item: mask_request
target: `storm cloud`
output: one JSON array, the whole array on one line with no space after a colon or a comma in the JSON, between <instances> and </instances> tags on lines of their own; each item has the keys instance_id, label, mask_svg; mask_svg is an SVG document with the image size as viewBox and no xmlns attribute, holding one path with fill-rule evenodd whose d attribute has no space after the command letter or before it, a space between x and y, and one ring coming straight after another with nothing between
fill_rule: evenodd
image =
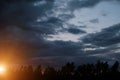
<instances>
[{"instance_id":1,"label":"storm cloud","mask_svg":"<svg viewBox=\"0 0 120 80\"><path fill-rule=\"evenodd\" d=\"M47 64L54 64L62 62L67 62L71 61L82 64L84 59L85 63L89 62L93 62L99 59L102 60L110 61L114 61L112 56L110 56L116 50L120 48L116 45L120 43L120 24L118 24L119 20L119 19L115 17L119 17L119 15L118 15L120 11L118 10L114 11L111 15L109 11L107 11L107 10L112 7L105 7L105 10L102 6L107 4L107 6L112 5L113 10L115 10L116 6L112 4L112 0L111 1L103 0L18 0L20 1L12 0L1 0L0 3L0 43L1 43L0 47L1 49L7 46L6 50L10 47L8 45L12 46L13 48L21 52L14 52L15 56L20 55L20 58L22 58L23 62L33 63L38 64L36 63ZM3 54L1 53L2 57L4 55L12 55L11 53ZM101 15L100 11L105 11L104 15ZM101 57L102 53L107 55ZM118 58L117 58L115 54L113 58L120 59ZM119 9L119 5L117 5L117 9L118 7ZM110 46L114 46L116 48L114 48ZM111 54L108 54L109 51ZM106 17L105 15L106 13L107 15ZM118 53L117 56L119 55Z\"/></svg>"}]
</instances>

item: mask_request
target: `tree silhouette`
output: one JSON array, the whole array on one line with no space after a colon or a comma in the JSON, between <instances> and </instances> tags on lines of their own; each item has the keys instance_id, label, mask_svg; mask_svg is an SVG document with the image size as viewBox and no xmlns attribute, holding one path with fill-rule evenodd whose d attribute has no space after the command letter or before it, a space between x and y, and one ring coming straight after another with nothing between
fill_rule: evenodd
<instances>
[{"instance_id":1,"label":"tree silhouette","mask_svg":"<svg viewBox=\"0 0 120 80\"><path fill-rule=\"evenodd\" d=\"M34 79L36 80L40 80L42 77L42 70L41 65L38 65L34 72Z\"/></svg>"},{"instance_id":2,"label":"tree silhouette","mask_svg":"<svg viewBox=\"0 0 120 80\"><path fill-rule=\"evenodd\" d=\"M44 72L44 80L56 80L57 78L56 77L57 73L55 69L52 67L47 67Z\"/></svg>"},{"instance_id":3,"label":"tree silhouette","mask_svg":"<svg viewBox=\"0 0 120 80\"><path fill-rule=\"evenodd\" d=\"M10 69L9 71L9 75L7 75L7 78L10 80L120 80L119 64L117 60L111 67L107 62L96 61L98 62L95 64L88 64L90 63L86 64L80 65L76 67L75 66L73 62L72 63L68 63L60 68L61 69L57 69L53 67L48 67L44 68L44 71L41 66L42 65L40 65L35 68L34 68L31 66L21 66L20 69L14 70L15 69Z\"/></svg>"},{"instance_id":4,"label":"tree silhouette","mask_svg":"<svg viewBox=\"0 0 120 80\"><path fill-rule=\"evenodd\" d=\"M63 79L67 80L71 80L73 76L75 67L73 61L72 63L68 63L64 66L63 66L61 70L61 74L63 78Z\"/></svg>"},{"instance_id":5,"label":"tree silhouette","mask_svg":"<svg viewBox=\"0 0 120 80\"><path fill-rule=\"evenodd\" d=\"M112 72L118 72L119 63L120 62L116 61L111 68Z\"/></svg>"}]
</instances>

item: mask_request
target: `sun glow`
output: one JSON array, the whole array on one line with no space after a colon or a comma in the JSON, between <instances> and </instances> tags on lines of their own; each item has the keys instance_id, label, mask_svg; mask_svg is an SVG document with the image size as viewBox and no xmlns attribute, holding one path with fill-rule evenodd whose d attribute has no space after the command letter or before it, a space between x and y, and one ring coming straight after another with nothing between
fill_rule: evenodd
<instances>
[{"instance_id":1,"label":"sun glow","mask_svg":"<svg viewBox=\"0 0 120 80\"><path fill-rule=\"evenodd\" d=\"M4 65L0 65L0 74L5 74L6 71L6 67Z\"/></svg>"}]
</instances>

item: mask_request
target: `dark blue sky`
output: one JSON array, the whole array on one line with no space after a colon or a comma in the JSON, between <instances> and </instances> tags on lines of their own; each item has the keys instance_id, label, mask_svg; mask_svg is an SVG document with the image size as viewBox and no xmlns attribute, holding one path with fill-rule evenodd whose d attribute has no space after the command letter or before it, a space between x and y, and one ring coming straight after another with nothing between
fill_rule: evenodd
<instances>
[{"instance_id":1,"label":"dark blue sky","mask_svg":"<svg viewBox=\"0 0 120 80\"><path fill-rule=\"evenodd\" d=\"M71 62L71 61L75 62L79 64L89 62L94 62L97 60L109 61L110 63L116 61L116 60L120 61L120 8L120 0L18 0L20 1L12 0L1 0L0 3L0 43L1 43L0 47L0 51L1 61L6 62L18 64L20 63L24 63L39 64L39 63L47 65L56 64L62 64L66 62Z\"/></svg>"}]
</instances>

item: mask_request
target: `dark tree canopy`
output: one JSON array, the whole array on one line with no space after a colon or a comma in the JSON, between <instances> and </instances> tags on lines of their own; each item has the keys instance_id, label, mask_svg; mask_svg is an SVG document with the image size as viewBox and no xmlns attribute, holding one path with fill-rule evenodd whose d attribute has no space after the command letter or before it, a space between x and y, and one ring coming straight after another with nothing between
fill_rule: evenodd
<instances>
[{"instance_id":1,"label":"dark tree canopy","mask_svg":"<svg viewBox=\"0 0 120 80\"><path fill-rule=\"evenodd\" d=\"M88 64L90 63L86 64L80 65L76 67L75 67L74 63L68 63L62 67L58 69L57 69L53 67L49 67L49 66L43 69L40 65L35 68L34 68L31 66L23 66L19 69L18 70L14 70L14 68L9 70L9 73L7 78L10 80L120 80L119 62L118 64L117 60L111 67L107 62L103 62L99 61L95 64Z\"/></svg>"}]
</instances>

